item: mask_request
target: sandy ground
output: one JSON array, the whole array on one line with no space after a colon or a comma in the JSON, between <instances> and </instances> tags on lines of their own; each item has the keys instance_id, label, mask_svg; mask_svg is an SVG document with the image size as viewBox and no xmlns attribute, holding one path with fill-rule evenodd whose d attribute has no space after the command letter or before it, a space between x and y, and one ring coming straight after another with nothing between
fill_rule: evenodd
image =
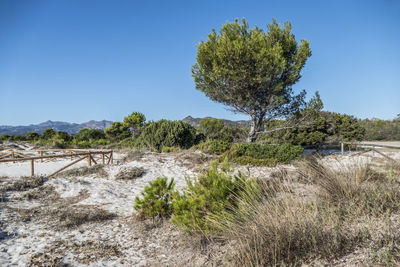
<instances>
[{"instance_id":1,"label":"sandy ground","mask_svg":"<svg viewBox=\"0 0 400 267\"><path fill-rule=\"evenodd\" d=\"M199 152L187 151L178 153L162 154L150 152L138 155L125 162L122 159L127 155L115 153L115 164L105 166L103 175L95 174L80 176L57 175L53 178L44 180L36 186L21 190L8 191L1 196L0 207L0 266L55 266L190 266L219 265L218 262L224 259L225 252L231 244L211 243L206 246L199 246L200 242L186 242L188 237L168 222L142 222L135 219L134 200L149 182L159 177L174 178L177 189L181 190L186 186L185 177L194 178L206 167L210 159ZM25 177L30 171L28 163L0 163L0 184L3 188L16 182L30 179ZM324 158L325 163L332 168L338 168L345 165L359 162L368 163L378 162L382 156L372 151L361 155L348 154L343 156L333 155ZM69 158L50 162L35 164L36 173L44 176L69 163ZM118 172L134 167L144 168L143 176L130 180L116 180ZM267 177L278 168L254 167L250 168L240 167L240 171L255 177ZM391 157L400 160L400 152L386 152ZM81 162L73 167L86 166L86 162ZM282 167L294 171L294 166L289 165ZM71 224L75 219L77 224Z\"/></svg>"},{"instance_id":2,"label":"sandy ground","mask_svg":"<svg viewBox=\"0 0 400 267\"><path fill-rule=\"evenodd\" d=\"M25 190L7 191L2 197L0 204L0 266L42 266L45 262L52 266L66 264L74 266L142 266L167 265L171 266L191 264L200 265L207 265L212 253L216 253L224 245L218 244L216 249L189 247L185 241L185 235L168 222L142 222L135 219L134 200L149 182L159 177L174 178L176 189L182 189L186 186L185 177L196 177L201 170L207 166L209 159L198 152L169 154L148 153L133 160L122 163L124 154L114 154L116 164L104 166L105 175L71 176L57 175L53 178L44 180L42 185ZM30 165L26 163L1 163L0 168L0 183L3 188L18 181L27 181L32 178L25 177L30 170ZM50 162L34 164L37 175L46 175L68 164L69 158ZM119 172L134 167L141 167L145 171L142 177L131 180L117 180L116 176ZM86 217L82 218L83 222L76 226L62 226L71 218L82 216L90 211L101 219L92 221ZM84 161L72 167L77 168L87 165Z\"/></svg>"}]
</instances>

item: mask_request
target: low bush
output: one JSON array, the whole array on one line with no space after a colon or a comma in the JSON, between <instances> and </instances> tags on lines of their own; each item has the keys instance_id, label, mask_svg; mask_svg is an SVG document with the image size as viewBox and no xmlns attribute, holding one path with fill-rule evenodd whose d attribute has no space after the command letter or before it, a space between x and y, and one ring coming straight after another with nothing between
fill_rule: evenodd
<instances>
[{"instance_id":1,"label":"low bush","mask_svg":"<svg viewBox=\"0 0 400 267\"><path fill-rule=\"evenodd\" d=\"M181 149L178 147L172 147L164 146L161 151L163 153L167 153L179 151Z\"/></svg>"},{"instance_id":2,"label":"low bush","mask_svg":"<svg viewBox=\"0 0 400 267\"><path fill-rule=\"evenodd\" d=\"M198 145L199 149L206 153L220 155L227 151L231 148L232 144L230 142L219 140L207 140L207 141L200 144Z\"/></svg>"},{"instance_id":3,"label":"low bush","mask_svg":"<svg viewBox=\"0 0 400 267\"><path fill-rule=\"evenodd\" d=\"M279 162L277 160L272 158L260 159L254 158L247 156L239 156L241 157L234 158L233 161L234 162L241 165L261 166L272 167L277 166L275 165Z\"/></svg>"},{"instance_id":4,"label":"low bush","mask_svg":"<svg viewBox=\"0 0 400 267\"><path fill-rule=\"evenodd\" d=\"M149 185L145 187L144 191L141 193L143 197L141 200L139 197L135 197L135 202L134 209L139 212L139 217L142 219L159 217L162 218L170 216L172 212L171 198L175 184L173 179L168 183L167 178L160 177L155 180L151 181Z\"/></svg>"},{"instance_id":5,"label":"low bush","mask_svg":"<svg viewBox=\"0 0 400 267\"><path fill-rule=\"evenodd\" d=\"M195 144L196 138L196 129L192 126L186 122L178 121L161 120L156 122L151 122L147 124L142 128L140 136L135 140L135 145L140 148L149 148L159 152L161 152L163 147L179 147L184 149L189 148Z\"/></svg>"},{"instance_id":6,"label":"low bush","mask_svg":"<svg viewBox=\"0 0 400 267\"><path fill-rule=\"evenodd\" d=\"M187 179L187 188L183 194L175 193L172 201L174 213L171 219L173 223L187 232L192 233L197 233L206 234L216 230L211 219L214 215L235 207L237 198L248 188L252 188L257 187L253 180L248 180L243 176L233 176L226 161L220 167L220 171L218 168L218 162L212 162L209 170L195 180L191 180Z\"/></svg>"},{"instance_id":7,"label":"low bush","mask_svg":"<svg viewBox=\"0 0 400 267\"><path fill-rule=\"evenodd\" d=\"M301 154L303 150L302 146L297 146L289 144L277 145L272 145L253 143L238 143L232 145L231 149L224 154L233 161L239 164L248 164L258 166L273 166L279 163L287 163L292 160L298 158Z\"/></svg>"}]
</instances>

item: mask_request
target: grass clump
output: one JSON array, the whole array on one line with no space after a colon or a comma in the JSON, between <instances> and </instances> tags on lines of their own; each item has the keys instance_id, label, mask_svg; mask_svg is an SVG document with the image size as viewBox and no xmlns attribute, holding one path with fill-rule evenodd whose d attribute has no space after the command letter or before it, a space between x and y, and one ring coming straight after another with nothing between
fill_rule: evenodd
<instances>
[{"instance_id":1,"label":"grass clump","mask_svg":"<svg viewBox=\"0 0 400 267\"><path fill-rule=\"evenodd\" d=\"M119 171L115 176L115 179L120 180L130 180L141 177L145 172L145 170L141 167L132 167L130 168L124 168Z\"/></svg>"},{"instance_id":2,"label":"grass clump","mask_svg":"<svg viewBox=\"0 0 400 267\"><path fill-rule=\"evenodd\" d=\"M3 185L0 189L1 192L12 191L25 191L42 186L45 182L46 180L47 179L41 176L35 176L33 177L21 177L16 181L15 181L10 184Z\"/></svg>"},{"instance_id":3,"label":"grass clump","mask_svg":"<svg viewBox=\"0 0 400 267\"><path fill-rule=\"evenodd\" d=\"M139 218L145 219L158 217L163 218L170 216L172 212L171 198L175 184L173 179L168 183L167 178L160 177L155 180L151 181L149 185L145 187L144 191L141 193L143 197L141 200L139 197L135 197L135 202L134 209L139 212Z\"/></svg>"},{"instance_id":4,"label":"grass clump","mask_svg":"<svg viewBox=\"0 0 400 267\"><path fill-rule=\"evenodd\" d=\"M319 187L319 197L323 200L341 208L342 212L351 213L356 216L359 216L355 213L377 215L400 210L400 190L398 182L394 179L390 179L385 175L374 170L368 165L360 165L347 167L343 165L335 170L325 167L316 160L312 159L307 162L308 176L310 181Z\"/></svg>"},{"instance_id":5,"label":"grass clump","mask_svg":"<svg viewBox=\"0 0 400 267\"><path fill-rule=\"evenodd\" d=\"M56 210L54 210L52 215L58 218L59 222L59 226L67 228L71 228L79 226L86 223L95 222L99 222L114 219L117 215L102 209L98 208L94 206L86 205L81 205L79 206L71 206L63 208Z\"/></svg>"},{"instance_id":6,"label":"grass clump","mask_svg":"<svg viewBox=\"0 0 400 267\"><path fill-rule=\"evenodd\" d=\"M138 161L141 160L144 154L142 151L138 150L130 150L122 160L122 164L123 163L134 161Z\"/></svg>"},{"instance_id":7,"label":"grass clump","mask_svg":"<svg viewBox=\"0 0 400 267\"><path fill-rule=\"evenodd\" d=\"M107 177L109 176L107 172L105 170L105 166L101 164L95 164L97 165L89 166L85 166L64 171L56 175L59 177L75 177L82 176L95 175L99 177Z\"/></svg>"},{"instance_id":8,"label":"grass clump","mask_svg":"<svg viewBox=\"0 0 400 267\"><path fill-rule=\"evenodd\" d=\"M235 209L231 216L218 217L216 223L222 230L225 238L236 241L238 249L233 253L234 266L296 266L315 258L332 259L349 251L357 239L361 240L362 236L360 232L350 235L342 231L340 218L333 212L313 203L303 201L302 199L294 196L280 198L270 197L271 191L263 191L263 198L259 201L244 199L240 200L240 209Z\"/></svg>"}]
</instances>

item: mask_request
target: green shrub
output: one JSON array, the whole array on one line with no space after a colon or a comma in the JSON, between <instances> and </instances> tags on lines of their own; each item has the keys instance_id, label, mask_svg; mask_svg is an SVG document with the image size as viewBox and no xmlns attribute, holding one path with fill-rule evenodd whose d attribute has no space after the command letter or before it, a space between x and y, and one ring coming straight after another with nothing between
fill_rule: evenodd
<instances>
[{"instance_id":1,"label":"green shrub","mask_svg":"<svg viewBox=\"0 0 400 267\"><path fill-rule=\"evenodd\" d=\"M80 142L81 141L98 140L107 138L106 137L106 135L103 130L97 129L90 129L84 128L80 130L76 136L76 140L77 138Z\"/></svg>"},{"instance_id":2,"label":"green shrub","mask_svg":"<svg viewBox=\"0 0 400 267\"><path fill-rule=\"evenodd\" d=\"M273 167L279 162L275 159L271 158L262 159L258 159L247 156L240 156L242 157L234 158L233 161L234 162L241 165L262 166Z\"/></svg>"},{"instance_id":3,"label":"green shrub","mask_svg":"<svg viewBox=\"0 0 400 267\"><path fill-rule=\"evenodd\" d=\"M232 176L226 162L221 167L222 171L218 171L218 163L215 161L212 162L209 170L193 181L187 179L187 190L182 195L175 191L172 202L174 212L171 220L173 223L187 232L194 233L204 233L206 234L215 230L211 219L214 215L235 207L237 197L248 187L255 187L254 180L248 180L243 176Z\"/></svg>"},{"instance_id":4,"label":"green shrub","mask_svg":"<svg viewBox=\"0 0 400 267\"><path fill-rule=\"evenodd\" d=\"M104 132L108 137L114 140L122 140L131 136L131 133L127 124L119 122L113 122L111 126L105 129ZM104 137L99 137L102 138Z\"/></svg>"},{"instance_id":5,"label":"green shrub","mask_svg":"<svg viewBox=\"0 0 400 267\"><path fill-rule=\"evenodd\" d=\"M245 161L249 163L251 162L251 158L259 160L265 160L265 162L269 167L275 159L276 163L288 163L289 161L299 157L303 151L303 147L289 144L277 145L271 145L252 143L237 143L239 144L234 144L230 150L226 152L227 156L231 159L235 161L236 160L240 163ZM253 161L259 165L264 161ZM272 159L268 160L265 159Z\"/></svg>"},{"instance_id":6,"label":"green shrub","mask_svg":"<svg viewBox=\"0 0 400 267\"><path fill-rule=\"evenodd\" d=\"M231 143L226 141L218 140L209 140L199 145L199 148L203 151L207 153L220 155L227 151L231 148Z\"/></svg>"},{"instance_id":7,"label":"green shrub","mask_svg":"<svg viewBox=\"0 0 400 267\"><path fill-rule=\"evenodd\" d=\"M97 144L100 145L107 145L111 142L109 140L103 139L99 139L98 141L97 139Z\"/></svg>"},{"instance_id":8,"label":"green shrub","mask_svg":"<svg viewBox=\"0 0 400 267\"><path fill-rule=\"evenodd\" d=\"M172 147L189 148L195 144L196 138L196 129L192 126L186 122L178 121L161 120L156 122L151 122L142 127L141 133L136 142L136 146L140 148L143 147L149 148L160 152L164 146Z\"/></svg>"},{"instance_id":9,"label":"green shrub","mask_svg":"<svg viewBox=\"0 0 400 267\"><path fill-rule=\"evenodd\" d=\"M52 128L49 128L45 129L45 130L42 135L42 139L47 140L52 138L56 133Z\"/></svg>"},{"instance_id":10,"label":"green shrub","mask_svg":"<svg viewBox=\"0 0 400 267\"><path fill-rule=\"evenodd\" d=\"M159 177L155 180L151 181L148 186L145 187L142 193L143 199L141 199L138 197L135 198L135 202L134 209L138 211L140 217L144 219L149 218L153 218L157 216L162 218L170 216L172 212L171 197L175 184L173 179L168 183L166 178Z\"/></svg>"},{"instance_id":11,"label":"green shrub","mask_svg":"<svg viewBox=\"0 0 400 267\"><path fill-rule=\"evenodd\" d=\"M173 147L163 146L161 152L164 153L168 153L178 151L181 149L178 147Z\"/></svg>"},{"instance_id":12,"label":"green shrub","mask_svg":"<svg viewBox=\"0 0 400 267\"><path fill-rule=\"evenodd\" d=\"M84 149L91 148L92 145L90 141L78 141L77 140L76 145L79 149Z\"/></svg>"}]
</instances>

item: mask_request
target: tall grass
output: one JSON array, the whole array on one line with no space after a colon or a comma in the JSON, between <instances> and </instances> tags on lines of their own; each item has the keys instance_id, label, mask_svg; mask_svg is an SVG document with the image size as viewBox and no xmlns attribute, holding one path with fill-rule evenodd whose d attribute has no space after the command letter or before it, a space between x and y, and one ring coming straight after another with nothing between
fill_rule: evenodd
<instances>
[{"instance_id":1,"label":"tall grass","mask_svg":"<svg viewBox=\"0 0 400 267\"><path fill-rule=\"evenodd\" d=\"M375 247L382 251L379 256L369 258L369 263L398 263L396 254L400 249L400 240L396 238L400 235L390 235L391 239L386 238L387 234L381 235L376 234L377 230L369 221L370 217L379 220L383 217L388 218L400 210L400 191L397 179L388 179L387 175L376 171L368 165L358 164L351 166L343 166L333 170L322 165L318 159L312 159L301 167L298 173L301 181L316 189L315 198L307 198L297 193L293 185L286 182L294 180L283 177L274 177L274 182L268 181L259 182L261 190L249 193L252 197L239 197L237 207L225 213L215 215L211 217L214 224L220 231L221 235L237 245L231 263L236 266L287 266L309 264L319 260L329 262L342 256L350 254L357 248L364 248ZM289 175L283 171L280 175ZM254 197L255 192L259 197Z\"/></svg>"}]
</instances>

